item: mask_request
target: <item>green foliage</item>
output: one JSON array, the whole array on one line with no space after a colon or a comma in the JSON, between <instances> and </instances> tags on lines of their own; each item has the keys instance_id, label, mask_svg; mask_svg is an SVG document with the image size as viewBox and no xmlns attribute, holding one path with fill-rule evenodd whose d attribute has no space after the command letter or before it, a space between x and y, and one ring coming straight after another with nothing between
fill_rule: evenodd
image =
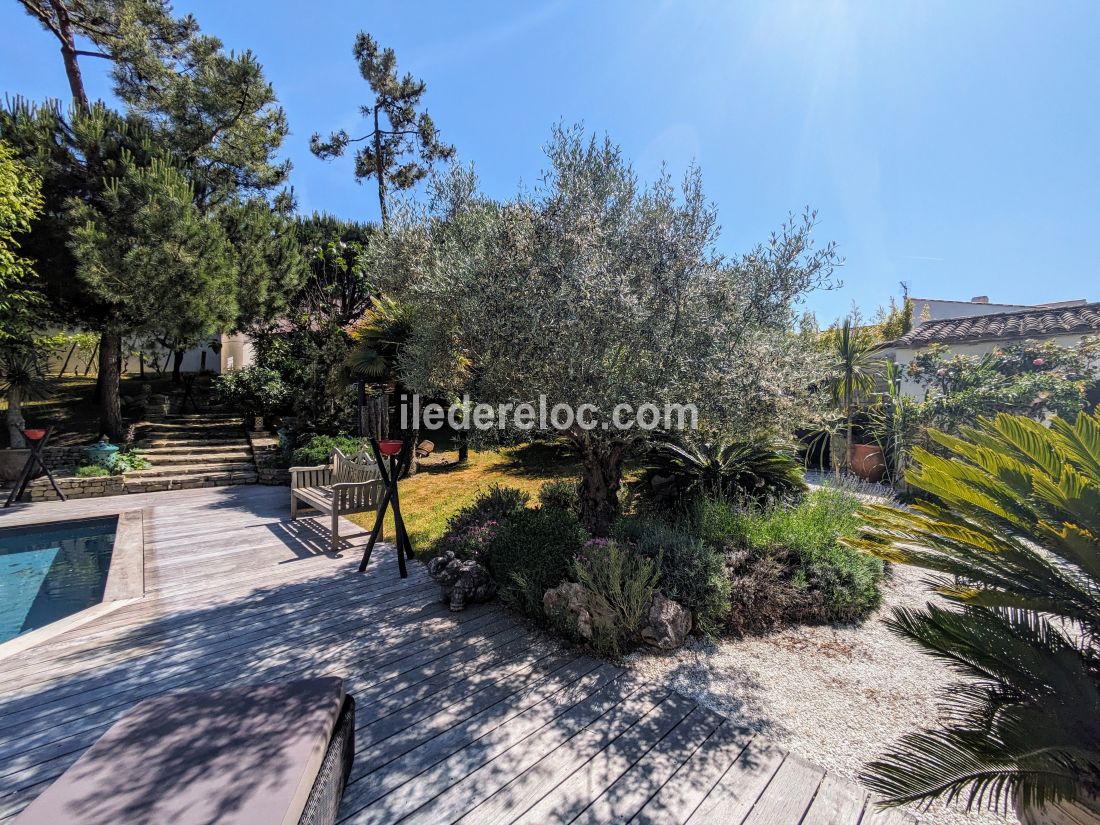
<instances>
[{"instance_id":1,"label":"green foliage","mask_svg":"<svg viewBox=\"0 0 1100 825\"><path fill-rule=\"evenodd\" d=\"M365 443L361 438L343 435L334 435L314 434L293 450L292 459L292 466L315 466L329 464L335 449L339 449L346 455L354 455L362 449Z\"/></svg>"},{"instance_id":2,"label":"green foliage","mask_svg":"<svg viewBox=\"0 0 1100 825\"><path fill-rule=\"evenodd\" d=\"M20 255L17 237L30 231L32 223L43 208L40 178L24 164L18 161L12 148L0 140L0 346L25 343L35 322L35 309L44 301L35 286L36 278L32 261Z\"/></svg>"},{"instance_id":3,"label":"green foliage","mask_svg":"<svg viewBox=\"0 0 1100 825\"><path fill-rule=\"evenodd\" d=\"M106 468L111 475L122 475L137 470L147 469L152 466L140 449L122 449L110 455L107 460Z\"/></svg>"},{"instance_id":4,"label":"green foliage","mask_svg":"<svg viewBox=\"0 0 1100 825\"><path fill-rule=\"evenodd\" d=\"M538 490L537 496L540 506L548 508L555 508L575 513L579 512L579 502L578 485L575 480L565 479L556 479L543 483Z\"/></svg>"},{"instance_id":5,"label":"green foliage","mask_svg":"<svg viewBox=\"0 0 1100 825\"><path fill-rule=\"evenodd\" d=\"M112 471L106 467L98 464L90 464L77 467L75 471L75 476L80 478L103 477L112 475Z\"/></svg>"},{"instance_id":6,"label":"green foliage","mask_svg":"<svg viewBox=\"0 0 1100 825\"><path fill-rule=\"evenodd\" d=\"M289 388L292 409L302 430L332 432L352 429L355 425L355 390L348 382L344 366L349 348L348 335L331 321L317 328L303 326L285 334L267 336L258 359L260 365L276 371Z\"/></svg>"},{"instance_id":7,"label":"green foliage","mask_svg":"<svg viewBox=\"0 0 1100 825\"><path fill-rule=\"evenodd\" d=\"M896 805L913 800L962 799L969 806L1038 808L1049 801L1075 800L1094 807L1100 788L1100 548L1100 415L1081 413L1074 424L1056 416L1047 427L1027 417L1001 414L960 430L962 438L934 432L932 437L945 456L915 449L916 467L907 474L908 483L932 497L905 510L873 505L864 509L865 535L847 542L888 562L918 566L933 573L936 592L951 603L951 610L932 605L923 610L895 610L890 628L948 664L967 681L953 687L942 709L942 723L902 737L884 756L866 766L864 779L870 788Z\"/></svg>"},{"instance_id":8,"label":"green foliage","mask_svg":"<svg viewBox=\"0 0 1100 825\"><path fill-rule=\"evenodd\" d=\"M833 245L813 249L814 213L790 220L765 242L734 258L717 252L717 215L705 196L698 170L691 170L680 187L666 176L645 187L614 142L586 136L581 128L557 128L547 146L548 168L534 189L500 205L477 193L476 182L461 169L435 183L428 214L406 214L376 246L381 271L416 275L407 287L421 321L400 362L404 383L421 394L459 394L471 382L478 401L495 404L546 395L548 404L594 405L596 429L565 434L584 461L581 504L585 526L604 535L618 514L618 493L625 451L648 437L647 431L609 426L615 406L692 400L700 418L725 431L747 436L778 431L802 415L817 357L791 331L793 303L808 290L829 283L837 257ZM457 362L472 365L472 376L438 366Z\"/></svg>"},{"instance_id":9,"label":"green foliage","mask_svg":"<svg viewBox=\"0 0 1100 825\"><path fill-rule=\"evenodd\" d=\"M354 221L344 221L328 215L316 213L309 217L297 219L296 235L309 271L305 282L294 303L294 318L304 327L329 324L342 328L360 318L368 308L377 287L367 270L366 249L376 229L372 226Z\"/></svg>"},{"instance_id":10,"label":"green foliage","mask_svg":"<svg viewBox=\"0 0 1100 825\"><path fill-rule=\"evenodd\" d=\"M613 540L593 539L585 543L573 563L573 574L594 600L597 614L611 617L607 625L599 623L594 624L592 643L598 651L607 655L618 655L624 645L635 639L640 631L645 611L657 588L662 560L638 555Z\"/></svg>"},{"instance_id":11,"label":"green foliage","mask_svg":"<svg viewBox=\"0 0 1100 825\"><path fill-rule=\"evenodd\" d=\"M821 622L849 622L861 620L881 603L880 585L885 571L881 562L840 543L841 538L853 536L860 528L859 499L844 491L826 488L813 491L799 504L765 508L751 508L735 515L732 530L724 539L732 552L733 584L732 628L742 631L763 629L773 623L794 621ZM769 600L760 595L771 591L776 598Z\"/></svg>"},{"instance_id":12,"label":"green foliage","mask_svg":"<svg viewBox=\"0 0 1100 825\"><path fill-rule=\"evenodd\" d=\"M501 523L489 549L489 568L498 585L500 596L505 603L533 618L544 619L543 594L569 578L573 560L588 537L575 516L559 509L521 509Z\"/></svg>"},{"instance_id":13,"label":"green foliage","mask_svg":"<svg viewBox=\"0 0 1100 825\"><path fill-rule=\"evenodd\" d=\"M662 441L654 445L647 454L644 470L634 488L642 499L664 510L687 511L706 496L732 499L748 498L758 500L795 498L806 491L800 464L790 452L769 444L757 442L704 441L698 438L684 436L677 441Z\"/></svg>"},{"instance_id":14,"label":"green foliage","mask_svg":"<svg viewBox=\"0 0 1100 825\"><path fill-rule=\"evenodd\" d=\"M362 319L354 325L349 334L354 344L348 359L348 366L352 376L372 383L387 384L397 381L397 361L415 326L415 315L411 306L394 300L386 296L372 297L370 307Z\"/></svg>"},{"instance_id":15,"label":"green foliage","mask_svg":"<svg viewBox=\"0 0 1100 825\"><path fill-rule=\"evenodd\" d=\"M493 483L484 492L480 492L471 504L461 509L452 516L448 522L448 532L462 531L472 526L481 525L489 521L501 523L506 521L526 508L530 498L529 494L522 490Z\"/></svg>"},{"instance_id":16,"label":"green foliage","mask_svg":"<svg viewBox=\"0 0 1100 825\"><path fill-rule=\"evenodd\" d=\"M360 31L352 49L362 77L368 84L374 96L370 104L359 108L363 116L373 119L372 126L363 136L353 138L343 129L333 133L324 142L316 132L310 139L310 150L318 157L326 160L343 155L350 143L363 143L355 154L355 176L358 181L376 178L382 226L388 225L388 189L408 190L425 177L434 161L448 159L454 155L454 148L442 143L432 120L426 111L418 111L427 85L408 74L399 77L393 49L381 49L369 34Z\"/></svg>"},{"instance_id":17,"label":"green foliage","mask_svg":"<svg viewBox=\"0 0 1100 825\"><path fill-rule=\"evenodd\" d=\"M907 375L927 390L921 414L927 427L955 434L962 425L971 424L980 417L1004 413L1025 415L1040 420L1050 413L1071 419L1087 405L1088 393L1100 377L1096 356L1100 350L1100 339L1086 338L1079 347L1062 347L1053 341L1029 341L1005 346L983 356L953 355L944 345L934 345L916 355L907 367Z\"/></svg>"},{"instance_id":18,"label":"green foliage","mask_svg":"<svg viewBox=\"0 0 1100 825\"><path fill-rule=\"evenodd\" d=\"M277 371L263 366L250 366L223 373L215 379L214 390L220 401L243 415L253 416L274 414L285 408L291 398L291 391Z\"/></svg>"},{"instance_id":19,"label":"green foliage","mask_svg":"<svg viewBox=\"0 0 1100 825\"><path fill-rule=\"evenodd\" d=\"M718 636L724 628L729 615L731 591L724 553L719 545L704 540L702 530L694 523L675 526L654 518L630 517L619 521L615 533L618 540L633 546L638 554L658 561L660 565L660 591L692 612L694 630L709 636ZM705 501L697 507L700 514L705 508L718 510Z\"/></svg>"}]
</instances>

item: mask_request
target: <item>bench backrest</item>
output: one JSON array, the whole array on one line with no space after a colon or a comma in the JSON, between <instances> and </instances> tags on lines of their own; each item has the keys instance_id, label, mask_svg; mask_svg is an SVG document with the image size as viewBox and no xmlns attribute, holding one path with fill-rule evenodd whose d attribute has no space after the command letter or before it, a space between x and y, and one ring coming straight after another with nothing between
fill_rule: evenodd
<instances>
[{"instance_id":1,"label":"bench backrest","mask_svg":"<svg viewBox=\"0 0 1100 825\"><path fill-rule=\"evenodd\" d=\"M366 448L353 456L347 456L338 448L334 450L332 465L332 483L355 483L379 479L380 474L377 464Z\"/></svg>"}]
</instances>

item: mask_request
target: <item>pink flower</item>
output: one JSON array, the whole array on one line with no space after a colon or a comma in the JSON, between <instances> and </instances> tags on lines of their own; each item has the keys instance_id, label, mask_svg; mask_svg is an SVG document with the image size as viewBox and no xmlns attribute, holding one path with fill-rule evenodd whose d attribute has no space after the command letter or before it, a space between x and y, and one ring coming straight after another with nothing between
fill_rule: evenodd
<instances>
[{"instance_id":1,"label":"pink flower","mask_svg":"<svg viewBox=\"0 0 1100 825\"><path fill-rule=\"evenodd\" d=\"M941 377L945 376L947 372L946 368L941 368L936 371L936 376Z\"/></svg>"},{"instance_id":2,"label":"pink flower","mask_svg":"<svg viewBox=\"0 0 1100 825\"><path fill-rule=\"evenodd\" d=\"M1033 360L1033 365L1037 367L1042 367L1045 363L1045 359L1038 357Z\"/></svg>"}]
</instances>

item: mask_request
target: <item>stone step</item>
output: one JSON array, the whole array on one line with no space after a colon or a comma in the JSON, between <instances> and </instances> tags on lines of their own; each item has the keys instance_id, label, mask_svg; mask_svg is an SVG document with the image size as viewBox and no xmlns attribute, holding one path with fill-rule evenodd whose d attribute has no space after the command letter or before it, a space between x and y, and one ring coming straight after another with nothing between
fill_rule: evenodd
<instances>
[{"instance_id":1,"label":"stone step","mask_svg":"<svg viewBox=\"0 0 1100 825\"><path fill-rule=\"evenodd\" d=\"M139 439L137 446L141 449L154 449L168 447L177 447L190 449L206 446L237 446L248 447L249 443L246 438L239 436L201 436L192 438L184 437L170 437L156 436Z\"/></svg>"},{"instance_id":2,"label":"stone step","mask_svg":"<svg viewBox=\"0 0 1100 825\"><path fill-rule=\"evenodd\" d=\"M209 465L224 463L232 464L253 461L253 454L246 448L229 451L209 452L202 450L166 454L162 452L149 451L144 453L144 457L148 459L153 466L157 468L166 466Z\"/></svg>"},{"instance_id":3,"label":"stone step","mask_svg":"<svg viewBox=\"0 0 1100 825\"><path fill-rule=\"evenodd\" d=\"M126 480L154 477L198 474L199 475L207 474L255 472L256 468L253 461L245 462L214 462L203 464L189 464L174 466L160 466L156 465L148 469L135 471L125 474Z\"/></svg>"},{"instance_id":4,"label":"stone step","mask_svg":"<svg viewBox=\"0 0 1100 825\"><path fill-rule=\"evenodd\" d=\"M223 486L256 483L259 475L254 471L250 472L217 473L171 476L150 476L133 479L127 476L125 482L126 493L136 493Z\"/></svg>"},{"instance_id":5,"label":"stone step","mask_svg":"<svg viewBox=\"0 0 1100 825\"><path fill-rule=\"evenodd\" d=\"M171 441L171 446L145 447L140 448L148 458L167 456L189 456L197 454L231 454L249 452L249 445L247 441L235 439L231 442L223 443L219 442L211 443L201 439L196 444L180 444L176 441Z\"/></svg>"},{"instance_id":6,"label":"stone step","mask_svg":"<svg viewBox=\"0 0 1100 825\"><path fill-rule=\"evenodd\" d=\"M193 430L198 431L214 429L231 429L243 431L244 427L239 419L182 421L170 419L143 422L137 425L141 429L160 429L171 431Z\"/></svg>"}]
</instances>

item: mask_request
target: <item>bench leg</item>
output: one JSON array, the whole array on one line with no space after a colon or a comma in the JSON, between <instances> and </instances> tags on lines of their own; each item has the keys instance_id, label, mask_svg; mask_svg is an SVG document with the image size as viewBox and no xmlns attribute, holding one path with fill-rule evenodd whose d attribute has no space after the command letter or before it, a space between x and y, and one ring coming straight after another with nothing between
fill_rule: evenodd
<instances>
[{"instance_id":1,"label":"bench leg","mask_svg":"<svg viewBox=\"0 0 1100 825\"><path fill-rule=\"evenodd\" d=\"M338 529L339 531L339 515L334 508L331 518L331 549L334 553L338 550L339 538Z\"/></svg>"},{"instance_id":2,"label":"bench leg","mask_svg":"<svg viewBox=\"0 0 1100 825\"><path fill-rule=\"evenodd\" d=\"M298 508L298 500L296 495L292 491L291 496L291 502L290 506L291 514L291 520L295 520L297 516Z\"/></svg>"}]
</instances>

